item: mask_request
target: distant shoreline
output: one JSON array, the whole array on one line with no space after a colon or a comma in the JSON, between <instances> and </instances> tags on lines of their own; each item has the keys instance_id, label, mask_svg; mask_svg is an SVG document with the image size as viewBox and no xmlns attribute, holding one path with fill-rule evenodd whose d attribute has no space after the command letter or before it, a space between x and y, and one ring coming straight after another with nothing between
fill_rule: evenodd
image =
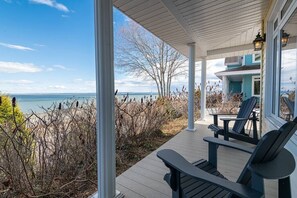
<instances>
[{"instance_id":1,"label":"distant shoreline","mask_svg":"<svg viewBox=\"0 0 297 198\"><path fill-rule=\"evenodd\" d=\"M11 96L16 95L68 95L75 94L73 95L78 94L96 94L96 92L76 92L78 93L74 92L67 92L65 93L2 93L3 95L7 95ZM153 94L151 95L156 95L159 93L155 92L119 92L116 94L125 95L128 93L128 94L137 95L142 95L140 94L148 95Z\"/></svg>"},{"instance_id":2,"label":"distant shoreline","mask_svg":"<svg viewBox=\"0 0 297 198\"><path fill-rule=\"evenodd\" d=\"M23 113L29 113L33 111L37 113L42 113L43 109L41 107L47 108L51 107L54 103L56 104L60 103L65 104L66 101L76 100L80 102L81 103L84 101L94 99L96 98L96 93L39 93L37 94L5 94L10 96L11 97L16 97L17 104L18 104L21 109ZM127 94L129 100L133 100L140 101L141 98L146 97L150 97L150 96L154 97L153 100L158 95L157 93L143 92L120 92L115 96L120 99L125 97Z\"/></svg>"}]
</instances>

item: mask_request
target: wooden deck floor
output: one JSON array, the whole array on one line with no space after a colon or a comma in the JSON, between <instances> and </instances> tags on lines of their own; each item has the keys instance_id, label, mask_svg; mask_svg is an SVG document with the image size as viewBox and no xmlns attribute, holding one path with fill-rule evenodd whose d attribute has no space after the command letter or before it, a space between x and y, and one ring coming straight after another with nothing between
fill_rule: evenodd
<instances>
[{"instance_id":1,"label":"wooden deck floor","mask_svg":"<svg viewBox=\"0 0 297 198\"><path fill-rule=\"evenodd\" d=\"M196 131L194 132L182 131L158 149L149 155L116 178L117 190L124 194L126 198L136 198L140 197L153 198L166 198L171 197L171 190L168 185L163 179L164 174L168 172L168 168L166 168L161 160L156 157L157 151L162 149L169 148L174 150L181 154L188 160L192 162L202 158L208 159L207 155L208 151L207 143L203 142L203 137L208 136L214 136L207 128L208 122L199 121L196 125ZM228 148L220 147L218 151L218 170L231 181L235 181L246 163L250 155L239 151L235 151ZM266 197L277 197L277 181L265 181Z\"/></svg>"}]
</instances>

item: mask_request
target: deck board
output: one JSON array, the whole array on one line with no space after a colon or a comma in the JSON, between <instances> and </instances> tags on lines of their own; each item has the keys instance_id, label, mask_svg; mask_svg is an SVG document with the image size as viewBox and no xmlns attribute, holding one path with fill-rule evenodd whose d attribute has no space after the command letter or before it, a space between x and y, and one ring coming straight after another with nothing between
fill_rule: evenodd
<instances>
[{"instance_id":1,"label":"deck board","mask_svg":"<svg viewBox=\"0 0 297 198\"><path fill-rule=\"evenodd\" d=\"M199 121L196 125L196 131L194 132L182 131L159 148L137 163L129 169L117 177L116 181L117 183L117 189L121 191L125 196L127 198L133 198L144 197L148 198L171 197L171 189L163 179L163 176L168 172L168 168L163 163L156 155L157 151L168 148L173 149L182 155L191 162L201 159L208 159L208 147L207 143L203 141L203 137L214 135L207 129L208 123ZM218 170L227 178L232 181L236 181L248 159L250 154L223 147L218 149ZM266 197L277 197L277 181L265 180L265 189ZM232 140L230 141L240 142L236 140Z\"/></svg>"}]
</instances>

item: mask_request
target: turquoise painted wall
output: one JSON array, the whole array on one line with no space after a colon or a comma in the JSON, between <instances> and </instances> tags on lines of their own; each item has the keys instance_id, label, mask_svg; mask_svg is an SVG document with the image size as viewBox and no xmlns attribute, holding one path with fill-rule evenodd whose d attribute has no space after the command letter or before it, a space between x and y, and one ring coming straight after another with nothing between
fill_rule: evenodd
<instances>
[{"instance_id":1,"label":"turquoise painted wall","mask_svg":"<svg viewBox=\"0 0 297 198\"><path fill-rule=\"evenodd\" d=\"M242 64L238 65L227 65L227 70L237 68L243 65L240 65Z\"/></svg>"},{"instance_id":2,"label":"turquoise painted wall","mask_svg":"<svg viewBox=\"0 0 297 198\"><path fill-rule=\"evenodd\" d=\"M229 93L239 93L243 92L243 100L245 100L251 97L252 95L252 76L254 75L243 75L243 77L242 82L229 82ZM245 55L244 60L245 58L245 65L259 65L259 63L253 63L253 55L251 54L247 54L249 55ZM235 68L242 66L243 65L228 65L227 68L227 70Z\"/></svg>"},{"instance_id":3,"label":"turquoise painted wall","mask_svg":"<svg viewBox=\"0 0 297 198\"><path fill-rule=\"evenodd\" d=\"M241 93L242 92L241 87L241 82L231 82L233 81L229 82L229 93L233 93L231 94L237 93Z\"/></svg>"},{"instance_id":4,"label":"turquoise painted wall","mask_svg":"<svg viewBox=\"0 0 297 198\"><path fill-rule=\"evenodd\" d=\"M243 90L243 100L245 100L251 97L252 93L252 75L244 75L243 78L243 86L242 84Z\"/></svg>"},{"instance_id":5,"label":"turquoise painted wall","mask_svg":"<svg viewBox=\"0 0 297 198\"><path fill-rule=\"evenodd\" d=\"M253 63L253 55L251 54L247 55L245 55L245 65L257 65L260 63Z\"/></svg>"}]
</instances>

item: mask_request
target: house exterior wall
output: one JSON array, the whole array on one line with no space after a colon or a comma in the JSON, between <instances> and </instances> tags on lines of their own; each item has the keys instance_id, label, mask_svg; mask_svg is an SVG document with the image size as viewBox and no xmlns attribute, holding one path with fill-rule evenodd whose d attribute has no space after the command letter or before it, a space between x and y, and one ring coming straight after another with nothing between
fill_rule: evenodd
<instances>
[{"instance_id":1,"label":"house exterior wall","mask_svg":"<svg viewBox=\"0 0 297 198\"><path fill-rule=\"evenodd\" d=\"M229 93L233 93L231 94L236 93L241 93L242 92L241 87L241 82L232 82L232 80L229 84Z\"/></svg>"},{"instance_id":2,"label":"house exterior wall","mask_svg":"<svg viewBox=\"0 0 297 198\"><path fill-rule=\"evenodd\" d=\"M245 100L251 97L252 95L252 75L245 75L244 74L242 83L243 90L242 88L243 94L243 100Z\"/></svg>"},{"instance_id":3,"label":"house exterior wall","mask_svg":"<svg viewBox=\"0 0 297 198\"><path fill-rule=\"evenodd\" d=\"M261 122L260 130L261 136L268 132L272 130L278 129L284 122L280 122L274 119L269 112L272 106L270 99L275 94L270 90L271 84L270 80L272 77L272 73L271 68L273 55L272 52L272 48L273 40L272 42L273 24L275 15L281 11L281 5L286 1L280 0L272 0L269 10L264 20L264 32L266 32L266 42L262 51L262 55L261 74L263 86L262 87L262 94L261 100L262 104L261 113L261 118L260 123ZM289 150L294 156L296 163L297 161L297 134L296 132L286 145L285 148ZM291 181L291 189L292 197L297 197L297 187L296 189L297 181L297 171L296 168L290 177ZM296 8L297 0L293 0L293 4Z\"/></svg>"},{"instance_id":4,"label":"house exterior wall","mask_svg":"<svg viewBox=\"0 0 297 198\"><path fill-rule=\"evenodd\" d=\"M240 67L241 66L243 65L238 65L240 64L236 65L227 65L227 70L228 70Z\"/></svg>"},{"instance_id":5,"label":"house exterior wall","mask_svg":"<svg viewBox=\"0 0 297 198\"><path fill-rule=\"evenodd\" d=\"M251 54L247 55L245 55L245 59L244 57L245 63L243 64L248 65L259 65L259 62L253 62L253 55Z\"/></svg>"},{"instance_id":6,"label":"house exterior wall","mask_svg":"<svg viewBox=\"0 0 297 198\"><path fill-rule=\"evenodd\" d=\"M243 92L243 99L245 100L251 97L252 95L252 76L254 75L242 75L242 81L238 82L232 81L229 82L229 93L239 93ZM246 54L248 55L244 55L242 64L238 64L234 65L235 64L227 65L227 70L228 70L240 67L244 65L252 66L255 65L259 65L259 62L253 62L253 55L251 54Z\"/></svg>"},{"instance_id":7,"label":"house exterior wall","mask_svg":"<svg viewBox=\"0 0 297 198\"><path fill-rule=\"evenodd\" d=\"M235 64L227 65L227 70L237 68L244 65L250 65L248 66L257 65L260 63L258 62L253 62L253 55L251 54L246 54L248 55L244 55L243 61L242 64L238 64L234 65Z\"/></svg>"}]
</instances>

